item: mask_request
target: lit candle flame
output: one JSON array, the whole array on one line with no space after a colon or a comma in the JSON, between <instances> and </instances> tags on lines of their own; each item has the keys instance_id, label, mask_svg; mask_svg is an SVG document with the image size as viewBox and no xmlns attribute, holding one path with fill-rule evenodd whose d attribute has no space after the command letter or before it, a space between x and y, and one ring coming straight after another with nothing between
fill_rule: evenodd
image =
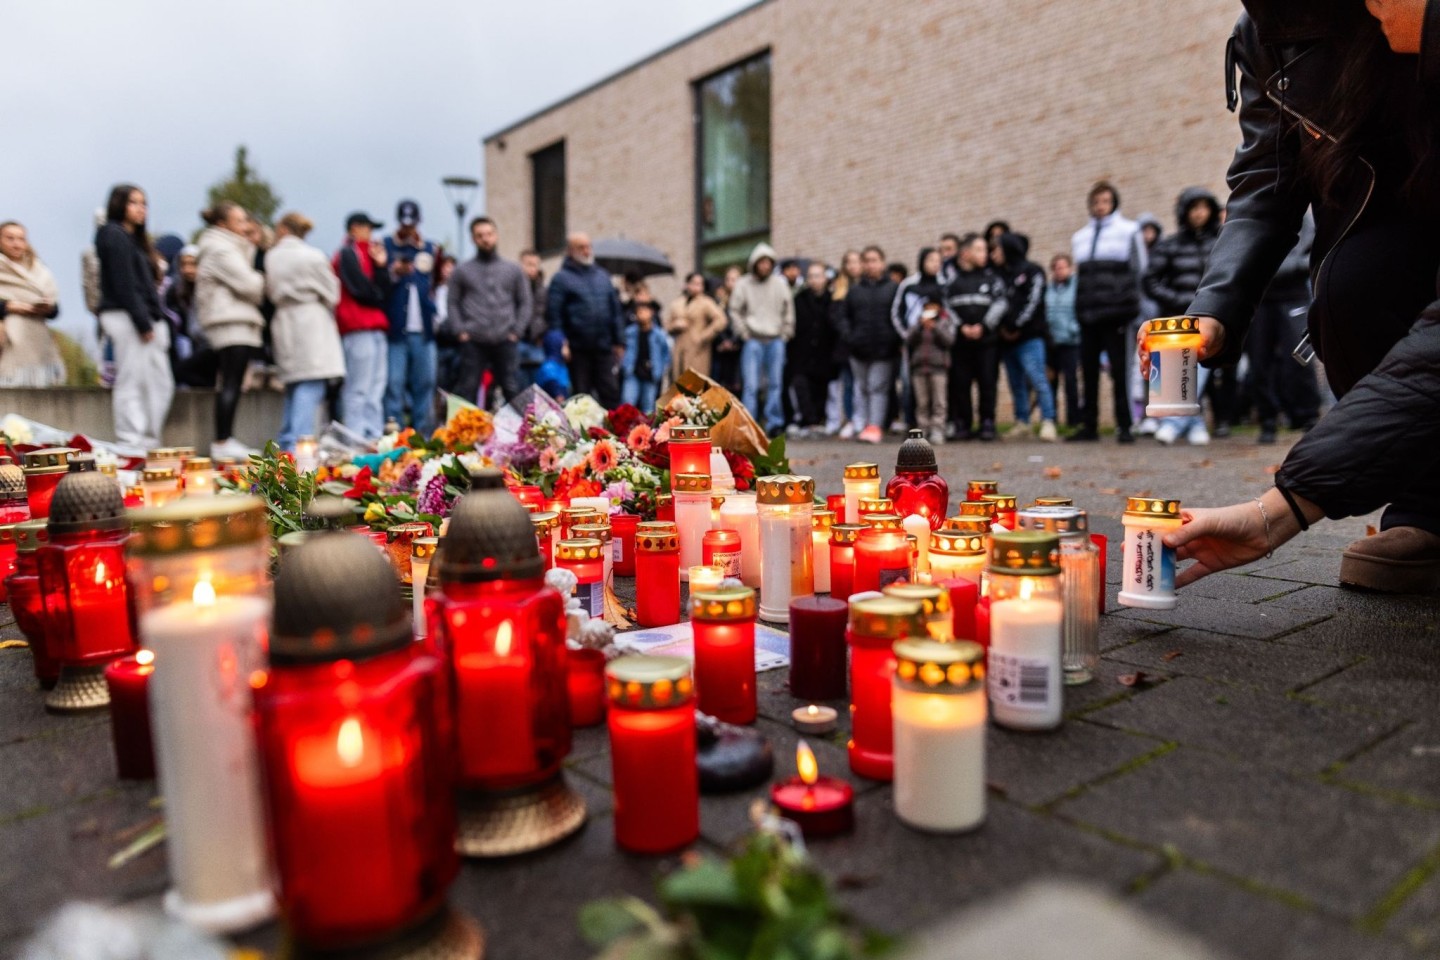
<instances>
[{"instance_id":1,"label":"lit candle flame","mask_svg":"<svg viewBox=\"0 0 1440 960\"><path fill-rule=\"evenodd\" d=\"M344 766L351 768L356 767L361 762L364 752L364 740L362 728L358 719L354 717L348 717L340 725L336 741L337 755Z\"/></svg>"},{"instance_id":2,"label":"lit candle flame","mask_svg":"<svg viewBox=\"0 0 1440 960\"><path fill-rule=\"evenodd\" d=\"M1034 590L1034 584L1030 577L1022 577L1019 586L1019 596L1022 601L1027 601L1031 600Z\"/></svg>"},{"instance_id":3,"label":"lit candle flame","mask_svg":"<svg viewBox=\"0 0 1440 960\"><path fill-rule=\"evenodd\" d=\"M805 741L801 739L798 743L796 753L796 765L801 780L807 785L814 785L818 778L818 765L812 750Z\"/></svg>"},{"instance_id":4,"label":"lit candle flame","mask_svg":"<svg viewBox=\"0 0 1440 960\"><path fill-rule=\"evenodd\" d=\"M216 593L213 586L209 580L198 580L192 591L192 602L198 606L214 606L216 602Z\"/></svg>"},{"instance_id":5,"label":"lit candle flame","mask_svg":"<svg viewBox=\"0 0 1440 960\"><path fill-rule=\"evenodd\" d=\"M143 666L147 666L152 664L155 658L154 652L147 649L141 649L135 655L135 659L138 665Z\"/></svg>"},{"instance_id":6,"label":"lit candle flame","mask_svg":"<svg viewBox=\"0 0 1440 960\"><path fill-rule=\"evenodd\" d=\"M106 565L103 560L96 563L95 574L94 581L96 585L104 585L107 571Z\"/></svg>"},{"instance_id":7,"label":"lit candle flame","mask_svg":"<svg viewBox=\"0 0 1440 960\"><path fill-rule=\"evenodd\" d=\"M806 708L807 716L812 719L816 718L819 714L819 710L817 706L812 704Z\"/></svg>"},{"instance_id":8,"label":"lit candle flame","mask_svg":"<svg viewBox=\"0 0 1440 960\"><path fill-rule=\"evenodd\" d=\"M495 648L496 654L500 656L509 656L513 645L513 628L510 621L504 620L496 631Z\"/></svg>"}]
</instances>

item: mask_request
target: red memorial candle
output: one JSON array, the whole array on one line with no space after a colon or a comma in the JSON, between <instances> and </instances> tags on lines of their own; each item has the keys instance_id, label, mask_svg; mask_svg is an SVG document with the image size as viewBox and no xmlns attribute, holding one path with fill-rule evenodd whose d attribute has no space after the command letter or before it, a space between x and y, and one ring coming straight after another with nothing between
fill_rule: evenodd
<instances>
[{"instance_id":1,"label":"red memorial candle","mask_svg":"<svg viewBox=\"0 0 1440 960\"><path fill-rule=\"evenodd\" d=\"M40 519L49 517L51 503L56 487L67 472L70 458L79 452L65 446L35 450L25 454L23 470L30 518Z\"/></svg>"},{"instance_id":2,"label":"red memorial candle","mask_svg":"<svg viewBox=\"0 0 1440 960\"><path fill-rule=\"evenodd\" d=\"M698 709L726 723L743 725L755 722L757 710L755 655L756 592L750 587L706 590L691 596L691 617L694 639L694 679L698 700Z\"/></svg>"},{"instance_id":3,"label":"red memorial candle","mask_svg":"<svg viewBox=\"0 0 1440 960\"><path fill-rule=\"evenodd\" d=\"M850 784L837 778L819 775L817 762L810 747L802 740L797 744L796 761L798 775L776 784L771 787L771 800L783 817L796 823L800 828L803 836L810 839L849 833L854 829L853 790Z\"/></svg>"},{"instance_id":4,"label":"red memorial candle","mask_svg":"<svg viewBox=\"0 0 1440 960\"><path fill-rule=\"evenodd\" d=\"M4 584L15 571L17 564L17 532L18 522L13 523L0 523L0 602L7 602L8 591Z\"/></svg>"},{"instance_id":5,"label":"red memorial candle","mask_svg":"<svg viewBox=\"0 0 1440 960\"><path fill-rule=\"evenodd\" d=\"M554 549L558 541L559 519L558 514L547 511L529 513L535 531L544 569L549 570L554 566Z\"/></svg>"},{"instance_id":6,"label":"red memorial candle","mask_svg":"<svg viewBox=\"0 0 1440 960\"><path fill-rule=\"evenodd\" d=\"M39 578L38 551L41 542L47 538L48 520L28 520L16 526L17 549L16 569L5 581L12 612L18 627L29 644L33 660L33 668L37 680L44 689L49 689L55 685L60 673L60 664L49 654L46 620Z\"/></svg>"},{"instance_id":7,"label":"red memorial candle","mask_svg":"<svg viewBox=\"0 0 1440 960\"><path fill-rule=\"evenodd\" d=\"M843 521L846 515L845 510L846 498L844 493L827 495L825 499L826 509L832 512L838 520Z\"/></svg>"},{"instance_id":8,"label":"red memorial candle","mask_svg":"<svg viewBox=\"0 0 1440 960\"><path fill-rule=\"evenodd\" d=\"M612 532L613 570L615 576L634 577L636 572L635 541L638 525L641 519L638 515L621 513L612 515L610 519Z\"/></svg>"},{"instance_id":9,"label":"red memorial candle","mask_svg":"<svg viewBox=\"0 0 1440 960\"><path fill-rule=\"evenodd\" d=\"M979 595L979 586L977 582L963 577L943 581L937 584L949 591L952 611L954 636L957 640L975 640L977 631L976 620Z\"/></svg>"},{"instance_id":10,"label":"red memorial candle","mask_svg":"<svg viewBox=\"0 0 1440 960\"><path fill-rule=\"evenodd\" d=\"M790 606L790 667L789 684L793 697L809 701L834 700L845 697L847 660L846 631L848 619L848 603L833 596L809 596L792 599Z\"/></svg>"},{"instance_id":11,"label":"red memorial candle","mask_svg":"<svg viewBox=\"0 0 1440 960\"><path fill-rule=\"evenodd\" d=\"M585 506L564 507L560 512L560 539L572 539L572 530L577 525L599 523L605 518L597 508Z\"/></svg>"},{"instance_id":12,"label":"red memorial candle","mask_svg":"<svg viewBox=\"0 0 1440 960\"><path fill-rule=\"evenodd\" d=\"M982 501L995 503L996 509L995 522L1010 531L1017 529L1017 498L1012 495L996 493L989 493L982 496Z\"/></svg>"},{"instance_id":13,"label":"red memorial candle","mask_svg":"<svg viewBox=\"0 0 1440 960\"><path fill-rule=\"evenodd\" d=\"M893 775L893 734L891 708L891 679L895 664L893 645L896 640L910 637L925 638L927 633L920 603L891 597L854 601L850 606L850 622L847 634L851 655L850 675L852 738L849 744L849 761L853 773L872 779L889 781Z\"/></svg>"},{"instance_id":14,"label":"red memorial candle","mask_svg":"<svg viewBox=\"0 0 1440 960\"><path fill-rule=\"evenodd\" d=\"M650 627L668 626L680 622L679 540L676 525L672 522L655 521L639 524L636 536L636 619L639 626Z\"/></svg>"},{"instance_id":15,"label":"red memorial candle","mask_svg":"<svg viewBox=\"0 0 1440 960\"><path fill-rule=\"evenodd\" d=\"M971 502L978 502L983 501L985 495L998 492L998 481L992 480L971 480L967 482L966 501Z\"/></svg>"},{"instance_id":16,"label":"red memorial candle","mask_svg":"<svg viewBox=\"0 0 1440 960\"><path fill-rule=\"evenodd\" d=\"M604 565L603 544L599 539L589 538L561 539L555 550L554 567L572 572L578 580L573 593L579 600L582 609L591 617L601 617L604 613Z\"/></svg>"},{"instance_id":17,"label":"red memorial candle","mask_svg":"<svg viewBox=\"0 0 1440 960\"><path fill-rule=\"evenodd\" d=\"M988 650L991 638L990 621L990 599L987 595L979 598L976 603L974 616L975 620L975 641Z\"/></svg>"},{"instance_id":18,"label":"red memorial candle","mask_svg":"<svg viewBox=\"0 0 1440 960\"><path fill-rule=\"evenodd\" d=\"M604 720L605 710L604 669L607 662L603 651L592 649L570 649L567 655L567 687L569 699L571 725L576 728L597 726Z\"/></svg>"},{"instance_id":19,"label":"red memorial candle","mask_svg":"<svg viewBox=\"0 0 1440 960\"><path fill-rule=\"evenodd\" d=\"M118 778L131 780L146 780L155 778L155 769L148 699L148 680L154 669L154 654L148 650L139 650L136 654L113 661L105 667L105 679L109 693L113 743Z\"/></svg>"},{"instance_id":20,"label":"red memorial candle","mask_svg":"<svg viewBox=\"0 0 1440 960\"><path fill-rule=\"evenodd\" d=\"M911 579L912 549L903 530L869 528L860 533L855 545L854 575L851 592L858 593L878 590L891 583Z\"/></svg>"},{"instance_id":21,"label":"red memorial candle","mask_svg":"<svg viewBox=\"0 0 1440 960\"><path fill-rule=\"evenodd\" d=\"M545 498L541 487L533 485L521 485L510 488L512 494L531 513L542 512L545 508Z\"/></svg>"},{"instance_id":22,"label":"red memorial candle","mask_svg":"<svg viewBox=\"0 0 1440 960\"><path fill-rule=\"evenodd\" d=\"M722 568L724 577L738 579L741 575L741 537L737 531L729 529L713 529L705 533L702 539L702 563L707 566L715 566Z\"/></svg>"},{"instance_id":23,"label":"red memorial candle","mask_svg":"<svg viewBox=\"0 0 1440 960\"><path fill-rule=\"evenodd\" d=\"M860 533L867 528L859 524L834 524L831 529L830 558L830 597L839 600L847 600L854 591L853 585L855 564L855 544Z\"/></svg>"},{"instance_id":24,"label":"red memorial candle","mask_svg":"<svg viewBox=\"0 0 1440 960\"><path fill-rule=\"evenodd\" d=\"M1108 591L1107 569L1108 553L1108 536L1092 532L1090 538L1098 553L1098 564L1100 575L1100 586L1098 600L1100 614L1104 615L1106 604L1106 595Z\"/></svg>"},{"instance_id":25,"label":"red memorial candle","mask_svg":"<svg viewBox=\"0 0 1440 960\"><path fill-rule=\"evenodd\" d=\"M673 494L667 493L656 494L656 521L675 523L675 506Z\"/></svg>"},{"instance_id":26,"label":"red memorial candle","mask_svg":"<svg viewBox=\"0 0 1440 960\"><path fill-rule=\"evenodd\" d=\"M886 486L885 496L894 502L894 511L902 517L917 515L927 520L932 530L938 530L946 517L950 494L948 482L939 473L934 449L925 438L922 430L912 429L897 453L896 473Z\"/></svg>"},{"instance_id":27,"label":"red memorial candle","mask_svg":"<svg viewBox=\"0 0 1440 960\"><path fill-rule=\"evenodd\" d=\"M614 661L606 668L609 702L608 725L611 749L615 839L618 846L634 853L659 854L681 850L699 837L699 779L696 761L695 709L689 663L681 658L629 656Z\"/></svg>"},{"instance_id":28,"label":"red memorial candle","mask_svg":"<svg viewBox=\"0 0 1440 960\"><path fill-rule=\"evenodd\" d=\"M679 425L671 430L668 446L670 461L669 469L672 477L682 474L710 474L711 440L710 427L699 425Z\"/></svg>"}]
</instances>

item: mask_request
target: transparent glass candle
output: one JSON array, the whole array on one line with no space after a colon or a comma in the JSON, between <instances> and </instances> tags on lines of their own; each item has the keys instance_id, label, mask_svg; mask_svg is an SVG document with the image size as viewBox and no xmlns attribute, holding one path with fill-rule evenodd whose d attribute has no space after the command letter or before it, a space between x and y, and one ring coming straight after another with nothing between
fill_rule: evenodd
<instances>
[{"instance_id":1,"label":"transparent glass candle","mask_svg":"<svg viewBox=\"0 0 1440 960\"><path fill-rule=\"evenodd\" d=\"M168 468L147 468L142 473L142 489L144 490L145 506L153 508L162 506L181 496L180 480L175 470Z\"/></svg>"},{"instance_id":2,"label":"transparent glass candle","mask_svg":"<svg viewBox=\"0 0 1440 960\"><path fill-rule=\"evenodd\" d=\"M1099 621L1097 597L1101 589L1099 555L1088 534L1088 517L1084 511L1071 507L1033 507L1019 513L1018 522L1022 530L1034 530L1056 535L1060 538L1060 565L1065 612L1062 660L1065 683L1073 685L1090 682L1099 661Z\"/></svg>"},{"instance_id":3,"label":"transparent glass candle","mask_svg":"<svg viewBox=\"0 0 1440 960\"><path fill-rule=\"evenodd\" d=\"M1197 317L1184 316L1149 320L1146 330L1145 344L1150 356L1149 397L1145 411L1146 417L1159 418L1200 415L1201 411L1199 396L1202 385L1198 363L1203 342Z\"/></svg>"},{"instance_id":4,"label":"transparent glass candle","mask_svg":"<svg viewBox=\"0 0 1440 960\"><path fill-rule=\"evenodd\" d=\"M764 563L762 574L760 617L769 622L788 623L791 598L814 594L812 523L814 481L808 477L789 475L763 477L757 481L760 539Z\"/></svg>"},{"instance_id":5,"label":"transparent glass candle","mask_svg":"<svg viewBox=\"0 0 1440 960\"><path fill-rule=\"evenodd\" d=\"M989 695L996 724L1018 730L1048 730L1060 726L1063 708L1061 655L1064 612L1061 596L1058 537L1050 534L1027 531L996 534L992 539L989 608Z\"/></svg>"},{"instance_id":6,"label":"transparent glass candle","mask_svg":"<svg viewBox=\"0 0 1440 960\"><path fill-rule=\"evenodd\" d=\"M183 496L191 498L216 496L214 464L209 457L196 457L186 461L183 470Z\"/></svg>"},{"instance_id":7,"label":"transparent glass candle","mask_svg":"<svg viewBox=\"0 0 1440 960\"><path fill-rule=\"evenodd\" d=\"M758 505L755 493L746 492L728 495L721 509L722 527L736 532L740 539L741 567L740 578L745 585L760 588L763 565L759 532Z\"/></svg>"}]
</instances>

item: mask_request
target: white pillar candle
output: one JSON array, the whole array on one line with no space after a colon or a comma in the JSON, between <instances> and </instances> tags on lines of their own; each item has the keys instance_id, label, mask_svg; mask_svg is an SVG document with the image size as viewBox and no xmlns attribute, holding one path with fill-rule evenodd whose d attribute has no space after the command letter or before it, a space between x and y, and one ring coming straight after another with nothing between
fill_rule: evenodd
<instances>
[{"instance_id":1,"label":"white pillar candle","mask_svg":"<svg viewBox=\"0 0 1440 960\"><path fill-rule=\"evenodd\" d=\"M918 555L916 567L917 574L928 574L930 570L930 544L932 529L928 520L917 514L913 514L902 519L902 527L908 535L915 536L918 547Z\"/></svg>"},{"instance_id":2,"label":"white pillar candle","mask_svg":"<svg viewBox=\"0 0 1440 960\"><path fill-rule=\"evenodd\" d=\"M424 611L424 604L429 571L438 541L437 537L421 537L412 542L411 563L411 575L413 598L412 620L414 634L419 639L425 639L428 634Z\"/></svg>"},{"instance_id":3,"label":"white pillar candle","mask_svg":"<svg viewBox=\"0 0 1440 960\"><path fill-rule=\"evenodd\" d=\"M979 668L984 653L978 644L967 642L940 644L933 641L902 641L896 644L897 665L892 700L895 810L901 821L919 829L941 832L972 830L983 822L986 808L985 763L986 695Z\"/></svg>"},{"instance_id":4,"label":"white pillar candle","mask_svg":"<svg viewBox=\"0 0 1440 960\"><path fill-rule=\"evenodd\" d=\"M843 522L849 524L857 524L861 522L859 504L861 498L880 498L879 465L871 463L856 463L847 466L844 472L843 487L845 499L845 515Z\"/></svg>"},{"instance_id":5,"label":"white pillar candle","mask_svg":"<svg viewBox=\"0 0 1440 960\"><path fill-rule=\"evenodd\" d=\"M676 489L674 495L675 520L679 537L681 579L688 583L689 567L701 565L703 557L703 536L712 527L711 502L708 477L699 475L683 475L684 478L699 477L703 482L703 487L695 480L690 481L696 486L692 489ZM677 483L682 477L672 478Z\"/></svg>"},{"instance_id":6,"label":"white pillar candle","mask_svg":"<svg viewBox=\"0 0 1440 960\"><path fill-rule=\"evenodd\" d=\"M1023 595L1010 599L992 599L990 610L989 691L996 723L1013 729L1036 730L1052 729L1060 725L1063 709L1061 654L1063 607L1059 599Z\"/></svg>"},{"instance_id":7,"label":"white pillar candle","mask_svg":"<svg viewBox=\"0 0 1440 960\"><path fill-rule=\"evenodd\" d=\"M1147 609L1172 609L1178 604L1174 584L1176 559L1174 550L1164 546L1162 536L1182 526L1179 501L1138 497L1130 497L1122 519L1125 529L1125 539L1123 549L1122 588L1117 598L1121 605Z\"/></svg>"},{"instance_id":8,"label":"white pillar candle","mask_svg":"<svg viewBox=\"0 0 1440 960\"><path fill-rule=\"evenodd\" d=\"M207 580L196 586L194 601L176 603L144 613L140 622L144 645L156 653L156 670L150 679L149 695L160 792L165 801L168 861L172 887L165 897L165 907L174 916L212 933L228 933L251 928L271 918L275 909L251 720L250 675L265 666L263 642L271 602L258 596L216 596Z\"/></svg>"},{"instance_id":9,"label":"white pillar candle","mask_svg":"<svg viewBox=\"0 0 1440 960\"><path fill-rule=\"evenodd\" d=\"M611 511L611 505L609 497L573 497L569 505L573 508L589 507L597 510L607 519Z\"/></svg>"},{"instance_id":10,"label":"white pillar candle","mask_svg":"<svg viewBox=\"0 0 1440 960\"><path fill-rule=\"evenodd\" d=\"M759 529L758 507L755 493L737 493L727 496L721 510L722 528L735 530L741 539L741 580L744 585L756 588L760 588L763 565Z\"/></svg>"},{"instance_id":11,"label":"white pillar candle","mask_svg":"<svg viewBox=\"0 0 1440 960\"><path fill-rule=\"evenodd\" d=\"M812 478L787 474L764 477L757 481L758 508L761 548L764 559L759 615L762 620L784 624L789 622L789 608L792 598L814 594L813 523L814 483Z\"/></svg>"},{"instance_id":12,"label":"white pillar candle","mask_svg":"<svg viewBox=\"0 0 1440 960\"><path fill-rule=\"evenodd\" d=\"M831 531L828 529L812 530L812 554L814 589L815 593L829 593L831 589L830 548Z\"/></svg>"}]
</instances>

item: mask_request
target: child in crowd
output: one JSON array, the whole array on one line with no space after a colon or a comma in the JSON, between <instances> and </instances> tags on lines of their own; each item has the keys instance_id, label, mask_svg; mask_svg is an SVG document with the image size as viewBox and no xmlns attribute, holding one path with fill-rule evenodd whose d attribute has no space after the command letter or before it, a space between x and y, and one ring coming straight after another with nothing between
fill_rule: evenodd
<instances>
[{"instance_id":1,"label":"child in crowd","mask_svg":"<svg viewBox=\"0 0 1440 960\"><path fill-rule=\"evenodd\" d=\"M568 369L569 348L562 332L558 330L550 330L543 336L542 347L544 354L544 360L535 372L535 384L556 400L563 401L567 399L571 389L571 381Z\"/></svg>"},{"instance_id":2,"label":"child in crowd","mask_svg":"<svg viewBox=\"0 0 1440 960\"><path fill-rule=\"evenodd\" d=\"M956 323L940 296L929 296L908 316L904 339L916 404L917 424L927 435L932 444L939 445L946 441L948 372L952 347L956 337Z\"/></svg>"},{"instance_id":3,"label":"child in crowd","mask_svg":"<svg viewBox=\"0 0 1440 960\"><path fill-rule=\"evenodd\" d=\"M637 301L632 306L633 322L627 326L625 333L625 354L622 364L622 403L633 404L646 414L654 410L663 378L670 367L671 351L669 339L656 322L656 308L653 302Z\"/></svg>"}]
</instances>

